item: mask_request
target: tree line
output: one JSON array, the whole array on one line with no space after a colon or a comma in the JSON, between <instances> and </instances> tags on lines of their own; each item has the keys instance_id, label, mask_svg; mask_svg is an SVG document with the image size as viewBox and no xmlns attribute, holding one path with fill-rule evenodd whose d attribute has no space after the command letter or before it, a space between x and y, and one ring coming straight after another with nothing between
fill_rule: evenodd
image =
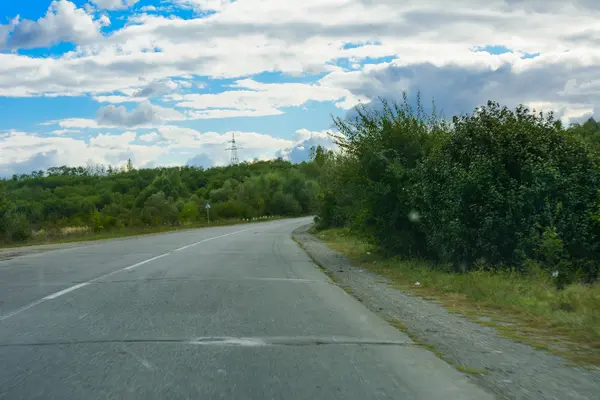
<instances>
[{"instance_id":1,"label":"tree line","mask_svg":"<svg viewBox=\"0 0 600 400\"><path fill-rule=\"evenodd\" d=\"M448 268L459 273L480 268L546 271L563 283L576 279L591 281L597 279L600 256L600 173L598 151L600 147L600 125L593 119L566 127L551 114L537 113L521 105L513 110L491 101L469 114L444 119L432 112L426 113L420 103L412 108L405 95L403 103L393 105L383 100L377 109L360 106L355 120L334 120L340 133L335 137L342 151L322 153L315 161L322 168L317 205L318 228L347 227L388 255L429 260L434 268Z\"/></svg>"},{"instance_id":2,"label":"tree line","mask_svg":"<svg viewBox=\"0 0 600 400\"><path fill-rule=\"evenodd\" d=\"M295 216L306 215L314 210L319 172L314 163L293 164L279 159L271 161L260 161L207 169L192 167L157 168L135 170L130 162L121 169L109 167L57 167L0 180L0 243L24 242L38 231L55 237L58 231L68 229L75 231L80 227L96 232L144 227L191 225L206 222L205 203L210 203L210 219L248 219L264 216Z\"/></svg>"}]
</instances>

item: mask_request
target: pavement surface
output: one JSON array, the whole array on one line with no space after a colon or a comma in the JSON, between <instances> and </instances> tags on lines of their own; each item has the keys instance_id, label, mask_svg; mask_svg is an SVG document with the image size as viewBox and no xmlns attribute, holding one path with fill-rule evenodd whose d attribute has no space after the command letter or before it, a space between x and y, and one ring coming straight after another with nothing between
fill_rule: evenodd
<instances>
[{"instance_id":1,"label":"pavement surface","mask_svg":"<svg viewBox=\"0 0 600 400\"><path fill-rule=\"evenodd\" d=\"M186 231L70 247L0 260L0 399L363 399L490 399L495 398L428 351L412 344L411 340L334 284L290 237L293 230L311 222L308 218Z\"/></svg>"},{"instance_id":2,"label":"pavement surface","mask_svg":"<svg viewBox=\"0 0 600 400\"><path fill-rule=\"evenodd\" d=\"M408 333L419 342L435 349L436 355L453 364L479 373L469 374L469 378L501 399L521 400L600 400L600 368L586 368L573 365L568 361L550 353L504 337L495 329L478 323L447 309L440 304L398 289L394 282L352 263L341 254L328 248L318 237L309 233L305 225L293 231L293 238L304 248L316 264L321 266L337 285L350 293L369 309L387 321L397 321L401 323L403 331Z\"/></svg>"}]
</instances>

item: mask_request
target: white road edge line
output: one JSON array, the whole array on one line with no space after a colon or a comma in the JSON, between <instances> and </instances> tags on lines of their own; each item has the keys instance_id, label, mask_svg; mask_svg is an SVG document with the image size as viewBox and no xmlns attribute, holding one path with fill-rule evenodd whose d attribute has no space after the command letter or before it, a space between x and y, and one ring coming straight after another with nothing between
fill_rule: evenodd
<instances>
[{"instance_id":1,"label":"white road edge line","mask_svg":"<svg viewBox=\"0 0 600 400\"><path fill-rule=\"evenodd\" d=\"M80 283L44 297L9 313L4 315L0 315L0 322L49 300L53 300L65 294L86 286L99 280L123 271L130 270L156 260L167 256L175 252L183 250L197 245L206 242L240 233L253 229L249 228L230 233L205 239L163 254L151 258L132 265L97 277L86 282Z\"/></svg>"}]
</instances>

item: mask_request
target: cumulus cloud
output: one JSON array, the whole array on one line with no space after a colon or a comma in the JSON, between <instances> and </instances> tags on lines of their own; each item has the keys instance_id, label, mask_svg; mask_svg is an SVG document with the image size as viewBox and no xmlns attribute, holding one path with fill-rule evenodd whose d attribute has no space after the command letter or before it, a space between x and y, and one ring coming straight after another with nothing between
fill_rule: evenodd
<instances>
[{"instance_id":1,"label":"cumulus cloud","mask_svg":"<svg viewBox=\"0 0 600 400\"><path fill-rule=\"evenodd\" d=\"M231 0L172 0L175 4L180 6L189 7L202 11L220 11L232 2Z\"/></svg>"},{"instance_id":2,"label":"cumulus cloud","mask_svg":"<svg viewBox=\"0 0 600 400\"><path fill-rule=\"evenodd\" d=\"M276 158L277 156L294 163L298 163L310 160L312 149L320 146L326 149L336 149L337 147L330 135L328 131L310 131L306 129L301 129L295 132L295 143L290 147L280 150L275 153Z\"/></svg>"},{"instance_id":3,"label":"cumulus cloud","mask_svg":"<svg viewBox=\"0 0 600 400\"><path fill-rule=\"evenodd\" d=\"M164 94L172 91L178 87L177 83L171 80L164 81L156 81L149 84L139 89L134 95L136 97L151 97Z\"/></svg>"},{"instance_id":4,"label":"cumulus cloud","mask_svg":"<svg viewBox=\"0 0 600 400\"><path fill-rule=\"evenodd\" d=\"M489 99L511 106L525 104L539 111L555 111L556 115L567 120L600 111L600 92L594 89L600 86L597 68L581 65L583 53L555 57L540 55L537 60L520 59L512 63L507 61L498 65L482 65L468 67L451 64L437 66L431 63L407 64L399 60L358 71L339 71L322 78L324 84L346 88L355 95L370 98L377 96L392 100L399 100L404 90L413 98L419 90L425 106L429 106L433 98L437 109L447 117L472 111L475 107L485 104ZM573 78L573 71L577 71L577 78ZM580 63L579 69L573 67Z\"/></svg>"},{"instance_id":5,"label":"cumulus cloud","mask_svg":"<svg viewBox=\"0 0 600 400\"><path fill-rule=\"evenodd\" d=\"M110 105L100 109L97 114L97 121L99 125L104 126L129 127L150 125L154 123L160 123L166 121L184 120L185 116L173 109L153 105L147 101L142 103L136 108L129 112L126 107Z\"/></svg>"},{"instance_id":6,"label":"cumulus cloud","mask_svg":"<svg viewBox=\"0 0 600 400\"><path fill-rule=\"evenodd\" d=\"M212 109L209 112L234 110L246 117L250 111L253 116L262 115L276 115L281 113L281 107L295 107L300 106L309 101L338 101L338 105L343 108L350 108L357 104L359 98L341 86L330 87L319 84L291 83L263 83L250 79L242 79L229 86L235 89L216 94L200 94L170 95L165 98L174 101L178 107L202 110Z\"/></svg>"},{"instance_id":7,"label":"cumulus cloud","mask_svg":"<svg viewBox=\"0 0 600 400\"><path fill-rule=\"evenodd\" d=\"M51 134L55 135L60 136L67 134L75 133L79 133L81 132L80 130L68 129L59 129L51 132Z\"/></svg>"},{"instance_id":8,"label":"cumulus cloud","mask_svg":"<svg viewBox=\"0 0 600 400\"><path fill-rule=\"evenodd\" d=\"M209 168L215 165L215 163L213 159L207 154L206 153L202 153L195 156L190 159L186 162L186 165L191 166L206 168Z\"/></svg>"},{"instance_id":9,"label":"cumulus cloud","mask_svg":"<svg viewBox=\"0 0 600 400\"><path fill-rule=\"evenodd\" d=\"M104 134L101 133L94 137L89 140L90 145L103 148L113 149L125 147L130 143L135 140L137 136L136 132L128 131L118 135Z\"/></svg>"},{"instance_id":10,"label":"cumulus cloud","mask_svg":"<svg viewBox=\"0 0 600 400\"><path fill-rule=\"evenodd\" d=\"M136 167L143 167L168 151L168 149L158 146L144 146L131 144L136 133L128 132L115 135L99 134L88 141L66 137L45 137L34 134L22 132L9 132L8 134L0 138L0 152L3 156L0 160L0 176L6 177L15 174L29 173L33 171L62 165L75 166L81 166L102 164L107 165L124 165L130 158Z\"/></svg>"},{"instance_id":11,"label":"cumulus cloud","mask_svg":"<svg viewBox=\"0 0 600 400\"><path fill-rule=\"evenodd\" d=\"M115 10L119 10L126 9L134 5L140 1L138 0L90 0L100 9Z\"/></svg>"},{"instance_id":12,"label":"cumulus cloud","mask_svg":"<svg viewBox=\"0 0 600 400\"><path fill-rule=\"evenodd\" d=\"M216 146L223 151L228 146L228 142L232 139L232 135L235 134L237 145L254 154L257 151L261 151L266 149L274 151L281 148L290 146L293 142L289 140L255 132L231 131L223 133L213 132L201 132L195 129L170 125L157 127L158 132L163 139L168 142L171 148L198 148L204 146Z\"/></svg>"},{"instance_id":13,"label":"cumulus cloud","mask_svg":"<svg viewBox=\"0 0 600 400\"><path fill-rule=\"evenodd\" d=\"M139 140L149 143L153 143L159 141L161 137L160 136L158 133L154 132L149 132L151 133L144 134L139 137Z\"/></svg>"},{"instance_id":14,"label":"cumulus cloud","mask_svg":"<svg viewBox=\"0 0 600 400\"><path fill-rule=\"evenodd\" d=\"M103 17L98 20L94 20L93 16L81 8L77 8L72 2L65 0L56 0L51 3L45 16L36 21L21 19L17 16L9 25L0 26L0 39L3 39L3 47L12 49L45 47L62 42L83 43L93 42L101 37L100 28L106 24L107 20Z\"/></svg>"},{"instance_id":15,"label":"cumulus cloud","mask_svg":"<svg viewBox=\"0 0 600 400\"><path fill-rule=\"evenodd\" d=\"M115 104L131 102L142 102L146 100L145 98L141 97L133 97L118 95L100 95L98 96L93 96L94 100L100 103L110 103Z\"/></svg>"}]
</instances>

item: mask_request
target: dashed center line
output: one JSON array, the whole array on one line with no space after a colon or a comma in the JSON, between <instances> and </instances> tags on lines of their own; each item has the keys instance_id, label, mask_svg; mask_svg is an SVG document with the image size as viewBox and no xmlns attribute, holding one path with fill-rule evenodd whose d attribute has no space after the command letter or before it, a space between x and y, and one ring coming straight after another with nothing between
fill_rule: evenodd
<instances>
[{"instance_id":1,"label":"dashed center line","mask_svg":"<svg viewBox=\"0 0 600 400\"><path fill-rule=\"evenodd\" d=\"M148 263L167 256L171 254L172 254L172 252L168 252L161 255L157 256L151 258L138 263L134 264L123 269L123 271L133 269L137 267ZM94 279L96 280L100 279L98 278Z\"/></svg>"},{"instance_id":2,"label":"dashed center line","mask_svg":"<svg viewBox=\"0 0 600 400\"><path fill-rule=\"evenodd\" d=\"M184 250L197 245L203 243L213 240L225 237L244 232L245 232L251 229L250 228L246 228L248 229L245 229L226 234L218 236L205 239L192 244L181 247L172 252L176 252Z\"/></svg>"},{"instance_id":3,"label":"dashed center line","mask_svg":"<svg viewBox=\"0 0 600 400\"><path fill-rule=\"evenodd\" d=\"M41 300L52 300L70 292L78 289L85 286L89 285L90 282L85 282L70 287L45 297Z\"/></svg>"},{"instance_id":4,"label":"dashed center line","mask_svg":"<svg viewBox=\"0 0 600 400\"><path fill-rule=\"evenodd\" d=\"M148 259L126 267L97 277L88 281L77 284L49 295L9 313L4 315L0 315L0 321L2 321L38 305L50 300L53 300L66 294L91 284L105 278L120 272L131 270L137 267L147 264L151 262L168 256L176 252L187 249L202 243L229 236L248 231L252 228L245 229L225 234L205 239L179 248L157 256Z\"/></svg>"}]
</instances>

